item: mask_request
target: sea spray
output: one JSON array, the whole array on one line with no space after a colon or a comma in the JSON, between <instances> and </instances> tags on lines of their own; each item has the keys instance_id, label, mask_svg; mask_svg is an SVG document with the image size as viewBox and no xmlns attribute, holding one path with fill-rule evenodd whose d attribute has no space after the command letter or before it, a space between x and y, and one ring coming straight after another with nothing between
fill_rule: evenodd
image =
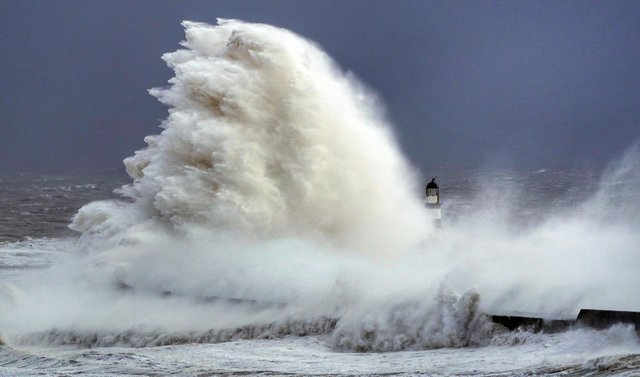
<instances>
[{"instance_id":1,"label":"sea spray","mask_svg":"<svg viewBox=\"0 0 640 377\"><path fill-rule=\"evenodd\" d=\"M351 75L344 74L321 49L284 29L223 19L215 26L185 21L186 39L181 50L162 56L175 73L169 87L150 90L170 110L159 135L146 137L147 147L124 161L133 182L118 190L124 200L92 202L79 210L70 227L82 233L80 248L37 277L17 302L3 302L9 308L0 318L1 328L10 328L14 341L27 339L19 334L88 333L112 334L130 330L142 333L169 334L178 331L205 331L321 317L334 317L369 294L368 276L390 260L417 248L430 229L422 210L413 174L396 146L377 99ZM260 309L234 303L259 302ZM211 305L202 305L199 298L216 299Z\"/></svg>"},{"instance_id":2,"label":"sea spray","mask_svg":"<svg viewBox=\"0 0 640 377\"><path fill-rule=\"evenodd\" d=\"M359 309L345 315L340 321L338 326L331 336L330 342L334 349L346 351L369 352L383 352L413 349L428 349L432 348L478 346L487 344L493 333L501 330L491 322L488 316L478 311L479 294L472 292L467 292L461 296L442 288L434 300L422 297L374 306L376 310L372 311L370 307L365 310Z\"/></svg>"},{"instance_id":3,"label":"sea spray","mask_svg":"<svg viewBox=\"0 0 640 377\"><path fill-rule=\"evenodd\" d=\"M216 26L186 22L185 48L162 57L176 73L169 87L150 91L170 109L161 134L145 138L148 146L124 162L133 182L120 190L124 200L93 202L81 208L70 227L82 232L80 246L64 248L56 264L5 290L0 302L0 332L9 344L151 345L331 333L327 344L340 351L383 351L487 344L505 336L495 332L485 313L522 311L552 316L570 314L585 306L640 311L639 278L636 267L640 240L637 230L638 208L636 180L640 158L633 149L605 175L599 192L568 210L549 211L543 221L515 232L507 226L520 204L509 200L523 195L502 195L508 187L491 186L478 195L484 205L460 215L435 234L424 219L413 175L398 150L381 114L379 103L353 77L343 74L318 47L280 28L223 20Z\"/></svg>"},{"instance_id":4,"label":"sea spray","mask_svg":"<svg viewBox=\"0 0 640 377\"><path fill-rule=\"evenodd\" d=\"M182 49L162 57L175 72L168 88L156 88L150 92L169 108L169 116L162 124L162 134L145 138L148 146L125 161L126 169L134 181L120 191L133 203L93 203L81 209L71 226L80 232L136 238L137 229L160 226L182 231L193 225L235 233L240 237L264 239L300 237L367 254L391 256L405 251L423 237L426 225L411 172L392 139L390 130L383 118L380 103L350 75L346 75L315 45L283 29L231 20L220 20L218 26L184 21L187 36Z\"/></svg>"},{"instance_id":5,"label":"sea spray","mask_svg":"<svg viewBox=\"0 0 640 377\"><path fill-rule=\"evenodd\" d=\"M582 215L590 218L606 227L610 225L619 226L630 226L637 229L640 225L640 188L640 141L637 141L627 148L620 158L616 159L609 163L601 177L596 194L583 204L580 208Z\"/></svg>"}]
</instances>

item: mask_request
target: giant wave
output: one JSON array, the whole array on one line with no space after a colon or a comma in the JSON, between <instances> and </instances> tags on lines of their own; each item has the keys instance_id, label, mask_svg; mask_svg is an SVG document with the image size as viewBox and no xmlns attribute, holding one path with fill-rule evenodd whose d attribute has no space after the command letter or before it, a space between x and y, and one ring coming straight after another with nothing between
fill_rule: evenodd
<instances>
[{"instance_id":1,"label":"giant wave","mask_svg":"<svg viewBox=\"0 0 640 377\"><path fill-rule=\"evenodd\" d=\"M551 315L570 315L582 307L640 310L639 277L633 266L639 251L638 147L632 148L604 174L600 189L586 202L554 214L540 224L516 232L508 226L510 198L487 189L480 195L487 206L466 214L436 233L422 211L416 175L398 149L379 100L351 74L344 73L319 47L288 31L274 27L221 19L216 26L185 21L186 40L182 49L162 56L175 73L168 86L150 92L170 109L161 134L146 137L147 146L124 161L132 182L119 190L123 200L93 202L80 209L70 226L83 235L52 267L19 284L5 284L0 292L0 333L8 344L153 345L192 342L210 342L281 335L328 334L329 346L342 351L385 351L489 344L504 335L482 313L521 311ZM202 298L216 298L215 302L203 303Z\"/></svg>"}]
</instances>

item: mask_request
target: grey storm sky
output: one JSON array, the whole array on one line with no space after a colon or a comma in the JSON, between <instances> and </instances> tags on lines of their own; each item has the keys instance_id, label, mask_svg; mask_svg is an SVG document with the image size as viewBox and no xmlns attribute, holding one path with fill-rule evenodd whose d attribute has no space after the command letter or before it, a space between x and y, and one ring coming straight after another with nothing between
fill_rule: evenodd
<instances>
[{"instance_id":1,"label":"grey storm sky","mask_svg":"<svg viewBox=\"0 0 640 377\"><path fill-rule=\"evenodd\" d=\"M165 85L172 73L160 59L162 53L176 50L184 37L180 22L187 20L215 23L216 18L233 18L285 27L321 45L344 69L352 72L382 97L403 150L413 164L425 170L446 167L478 167L500 163L515 168L542 168L601 167L640 137L640 1L168 1L38 1L0 0L0 173L20 171L46 172L89 171L122 167L121 160L143 146L143 136L160 132L159 125L167 110L146 93L149 88Z\"/></svg>"}]
</instances>

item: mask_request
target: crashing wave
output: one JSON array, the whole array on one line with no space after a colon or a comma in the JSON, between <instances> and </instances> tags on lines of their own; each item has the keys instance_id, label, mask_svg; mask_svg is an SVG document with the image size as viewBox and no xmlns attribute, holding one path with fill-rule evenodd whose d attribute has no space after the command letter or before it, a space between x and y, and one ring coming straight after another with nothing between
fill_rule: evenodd
<instances>
[{"instance_id":1,"label":"crashing wave","mask_svg":"<svg viewBox=\"0 0 640 377\"><path fill-rule=\"evenodd\" d=\"M221 343L244 339L274 339L289 336L304 336L329 334L335 327L337 320L328 316L315 319L305 320L293 320L276 322L260 325L247 325L231 329L212 329L205 331L175 332L168 331L130 330L115 332L88 331L53 329L47 331L21 335L12 340L17 344L22 345L56 345L75 345L88 348L95 347L141 347L175 345L197 343Z\"/></svg>"},{"instance_id":2,"label":"crashing wave","mask_svg":"<svg viewBox=\"0 0 640 377\"><path fill-rule=\"evenodd\" d=\"M494 324L489 317L478 310L479 294L468 292L460 296L452 294L439 294L435 303L425 300L410 301L375 310L353 313L348 317L341 320L331 337L331 344L336 350L364 352L380 352L427 349L449 347L479 346L488 344L495 332L502 330Z\"/></svg>"},{"instance_id":3,"label":"crashing wave","mask_svg":"<svg viewBox=\"0 0 640 377\"><path fill-rule=\"evenodd\" d=\"M327 334L332 348L345 351L380 351L485 345L503 331L478 310L479 294L432 293L431 288L444 284L461 293L474 286L482 296L484 310L560 313L595 306L624 310L639 310L637 261L640 154L637 147L606 175L598 194L576 210L548 214L550 220L515 234L503 225L510 219L495 207L499 201L508 213L509 203L498 189L480 195L483 208L456 219L434 237L426 221L409 165L400 154L375 98L350 75L344 73L315 45L283 29L223 19L216 26L187 22L185 48L162 57L175 72L169 87L150 92L170 108L159 135L146 137L147 147L124 161L133 182L120 190L124 200L93 202L81 208L70 227L83 233L84 242L49 268L10 289L0 287L0 331L9 344L156 345L174 342L213 342L244 338L304 334ZM224 299L255 303L287 303L283 305L225 305ZM203 297L220 298L209 307L198 301Z\"/></svg>"},{"instance_id":4,"label":"crashing wave","mask_svg":"<svg viewBox=\"0 0 640 377\"><path fill-rule=\"evenodd\" d=\"M169 116L162 124L163 131L158 135L145 137L147 147L125 160L126 170L134 181L119 191L132 202L94 202L83 207L73 219L72 228L83 233L114 237L118 240L136 240L140 230L181 231L193 226L222 230L250 238L301 237L370 254L392 254L402 251L422 238L425 225L420 203L413 193L412 173L393 140L390 129L383 118L380 104L352 75L343 73L326 54L315 45L286 30L262 24L251 24L233 20L219 20L217 26L184 21L186 37L181 50L163 55L163 59L175 72L169 87L150 90L151 94L169 107Z\"/></svg>"}]
</instances>

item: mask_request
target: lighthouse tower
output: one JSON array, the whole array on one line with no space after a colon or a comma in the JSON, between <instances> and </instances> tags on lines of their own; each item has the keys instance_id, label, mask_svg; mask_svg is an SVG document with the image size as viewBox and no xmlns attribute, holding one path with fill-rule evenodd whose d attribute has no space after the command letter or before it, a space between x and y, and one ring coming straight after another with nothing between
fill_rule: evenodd
<instances>
[{"instance_id":1,"label":"lighthouse tower","mask_svg":"<svg viewBox=\"0 0 640 377\"><path fill-rule=\"evenodd\" d=\"M426 185L426 191L425 206L431 219L433 220L434 224L437 228L441 228L441 211L440 202L439 187L435 182L436 176Z\"/></svg>"}]
</instances>

